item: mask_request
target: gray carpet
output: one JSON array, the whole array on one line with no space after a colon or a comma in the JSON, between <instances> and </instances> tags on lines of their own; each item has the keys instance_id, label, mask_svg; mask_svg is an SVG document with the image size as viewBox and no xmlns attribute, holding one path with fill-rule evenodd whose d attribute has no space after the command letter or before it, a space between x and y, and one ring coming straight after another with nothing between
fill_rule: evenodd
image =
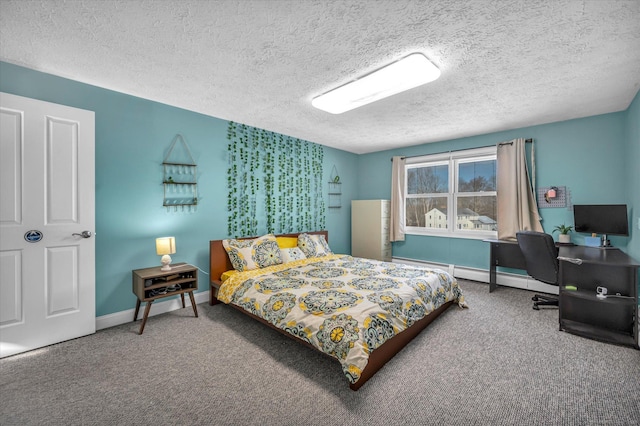
<instances>
[{"instance_id":1,"label":"gray carpet","mask_svg":"<svg viewBox=\"0 0 640 426\"><path fill-rule=\"evenodd\" d=\"M0 361L0 425L105 425L124 424L147 425L340 425L347 424L388 425L637 425L640 421L640 351L594 341L558 331L558 309L532 310L529 291L501 287L489 295L487 284L459 280L471 308L451 308L423 332L356 393L350 390L337 362L315 352L224 305L199 305L200 318L194 318L190 307L150 318L142 337L137 334L139 322L106 329L92 335Z\"/></svg>"}]
</instances>

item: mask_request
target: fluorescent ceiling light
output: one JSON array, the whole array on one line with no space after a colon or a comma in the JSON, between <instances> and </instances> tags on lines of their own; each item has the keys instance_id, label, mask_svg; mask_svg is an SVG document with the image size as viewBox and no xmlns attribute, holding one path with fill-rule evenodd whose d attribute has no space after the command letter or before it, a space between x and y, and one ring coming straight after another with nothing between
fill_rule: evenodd
<instances>
[{"instance_id":1,"label":"fluorescent ceiling light","mask_svg":"<svg viewBox=\"0 0 640 426\"><path fill-rule=\"evenodd\" d=\"M312 105L317 108L333 114L339 114L390 96L436 80L440 75L440 70L423 55L419 53L413 53L399 60L380 69L319 96L312 100Z\"/></svg>"}]
</instances>

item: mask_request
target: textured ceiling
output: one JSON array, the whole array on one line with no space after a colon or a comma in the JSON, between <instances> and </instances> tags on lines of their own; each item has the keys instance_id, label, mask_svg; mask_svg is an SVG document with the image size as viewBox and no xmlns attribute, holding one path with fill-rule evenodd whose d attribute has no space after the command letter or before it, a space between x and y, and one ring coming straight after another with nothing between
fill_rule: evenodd
<instances>
[{"instance_id":1,"label":"textured ceiling","mask_svg":"<svg viewBox=\"0 0 640 426\"><path fill-rule=\"evenodd\" d=\"M102 0L67 1L0 1L0 60L121 92L312 141L358 154L618 111L626 109L640 88L640 1L510 0L419 0L287 1L274 0L172 1ZM442 76L432 83L337 116L312 108L311 98L413 52L421 52L440 68Z\"/></svg>"}]
</instances>

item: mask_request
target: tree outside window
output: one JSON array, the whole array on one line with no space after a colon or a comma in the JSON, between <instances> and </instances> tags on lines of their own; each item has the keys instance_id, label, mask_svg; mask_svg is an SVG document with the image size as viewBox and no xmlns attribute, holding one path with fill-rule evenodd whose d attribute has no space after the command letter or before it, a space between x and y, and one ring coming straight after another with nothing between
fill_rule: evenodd
<instances>
[{"instance_id":1,"label":"tree outside window","mask_svg":"<svg viewBox=\"0 0 640 426\"><path fill-rule=\"evenodd\" d=\"M436 219L439 215L446 214L448 201L449 183L449 164L435 163L422 166L407 168L406 173L407 179L406 210L406 226L429 228L439 228L438 223L442 220Z\"/></svg>"},{"instance_id":2,"label":"tree outside window","mask_svg":"<svg viewBox=\"0 0 640 426\"><path fill-rule=\"evenodd\" d=\"M445 235L470 238L482 238L495 236L497 227L496 157L495 146L487 149L460 151L444 159L442 155L419 157L405 166L406 185L405 227L408 234L435 235Z\"/></svg>"}]
</instances>

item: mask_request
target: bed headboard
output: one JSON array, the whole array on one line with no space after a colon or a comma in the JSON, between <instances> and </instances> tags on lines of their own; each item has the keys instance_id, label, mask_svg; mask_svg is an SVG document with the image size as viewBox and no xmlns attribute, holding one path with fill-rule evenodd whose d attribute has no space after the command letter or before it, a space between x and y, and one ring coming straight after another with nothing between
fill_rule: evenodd
<instances>
[{"instance_id":1,"label":"bed headboard","mask_svg":"<svg viewBox=\"0 0 640 426\"><path fill-rule=\"evenodd\" d=\"M234 269L222 244L222 240L210 240L210 267L209 269L211 281L219 281L222 273ZM328 243L328 231L323 230L321 231L316 231L304 232L308 234L315 234L324 235ZM275 237L296 237L302 233L279 234ZM257 238L255 237L247 237L242 239Z\"/></svg>"}]
</instances>

